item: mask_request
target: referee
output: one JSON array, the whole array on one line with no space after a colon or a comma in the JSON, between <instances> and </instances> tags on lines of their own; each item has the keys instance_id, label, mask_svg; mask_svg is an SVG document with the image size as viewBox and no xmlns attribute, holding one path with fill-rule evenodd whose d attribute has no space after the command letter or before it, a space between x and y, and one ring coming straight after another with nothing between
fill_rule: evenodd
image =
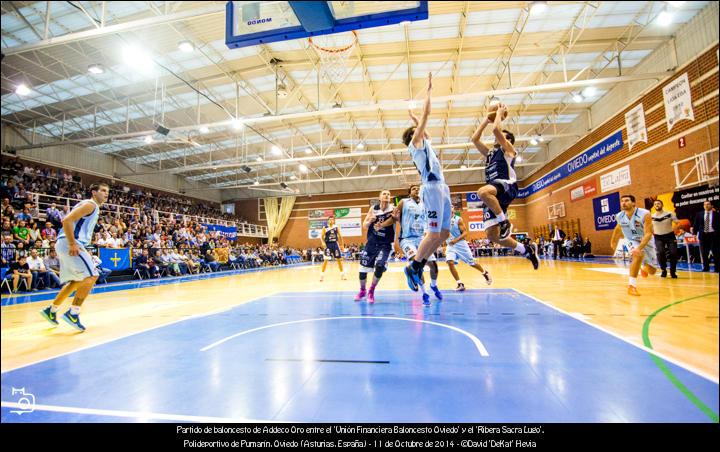
<instances>
[{"instance_id":1,"label":"referee","mask_svg":"<svg viewBox=\"0 0 720 452\"><path fill-rule=\"evenodd\" d=\"M661 270L661 277L667 277L666 265L668 253L670 257L670 272L671 278L677 279L676 271L676 267L678 259L677 241L672 227L678 222L675 212L671 212L663 211L663 202L657 199L654 203L655 213L652 214L654 237L656 245L658 258Z\"/></svg>"}]
</instances>

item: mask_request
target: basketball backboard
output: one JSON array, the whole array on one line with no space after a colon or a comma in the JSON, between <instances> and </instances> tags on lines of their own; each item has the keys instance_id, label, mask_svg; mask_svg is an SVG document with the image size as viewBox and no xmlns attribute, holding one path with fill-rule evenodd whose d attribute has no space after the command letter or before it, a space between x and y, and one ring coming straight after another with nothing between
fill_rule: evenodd
<instances>
[{"instance_id":1,"label":"basketball backboard","mask_svg":"<svg viewBox=\"0 0 720 452\"><path fill-rule=\"evenodd\" d=\"M428 19L428 1L422 1L233 1L226 4L226 45L230 48L236 48L348 31Z\"/></svg>"}]
</instances>

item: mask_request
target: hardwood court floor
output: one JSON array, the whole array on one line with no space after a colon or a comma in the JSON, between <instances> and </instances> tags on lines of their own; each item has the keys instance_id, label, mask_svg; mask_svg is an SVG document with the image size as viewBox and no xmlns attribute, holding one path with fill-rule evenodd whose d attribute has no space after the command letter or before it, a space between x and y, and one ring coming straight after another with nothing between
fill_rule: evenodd
<instances>
[{"instance_id":1,"label":"hardwood court floor","mask_svg":"<svg viewBox=\"0 0 720 452\"><path fill-rule=\"evenodd\" d=\"M719 373L718 326L718 277L716 273L680 272L678 280L662 279L656 276L639 280L640 298L626 295L627 269L621 265L604 265L598 263L542 260L540 270L534 271L525 259L501 257L478 260L489 269L494 279L493 289L511 288L636 344L648 347L671 359L716 381ZM355 291L357 287L357 263L346 263L348 280L342 281L335 263L330 263L324 282L319 282L319 267L315 265L191 280L187 282L154 285L134 289L92 294L85 303L82 319L88 330L80 335L63 323L52 329L37 313L48 301L23 303L21 298L4 297L6 303L19 302L2 308L2 372L186 319L224 310L260 297L289 292ZM399 262L391 265L380 284L377 293L377 304L383 303L383 291L407 290ZM489 289L478 272L462 264L459 268L460 276L468 288ZM445 264L441 263L439 286L445 291L452 291L455 284ZM419 297L408 290L408 302ZM354 303L350 294L346 303Z\"/></svg>"}]
</instances>

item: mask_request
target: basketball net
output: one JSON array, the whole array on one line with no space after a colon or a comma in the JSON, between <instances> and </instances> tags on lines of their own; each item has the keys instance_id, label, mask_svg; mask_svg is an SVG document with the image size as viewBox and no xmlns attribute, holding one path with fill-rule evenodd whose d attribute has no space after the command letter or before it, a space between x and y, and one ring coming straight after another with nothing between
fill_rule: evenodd
<instances>
[{"instance_id":1,"label":"basketball net","mask_svg":"<svg viewBox=\"0 0 720 452\"><path fill-rule=\"evenodd\" d=\"M345 78L347 74L348 68L346 63L354 48L358 41L357 34L354 30L348 33L341 33L324 35L308 38L309 44L316 52L320 59L321 70L328 78L331 82L338 83L342 82Z\"/></svg>"}]
</instances>

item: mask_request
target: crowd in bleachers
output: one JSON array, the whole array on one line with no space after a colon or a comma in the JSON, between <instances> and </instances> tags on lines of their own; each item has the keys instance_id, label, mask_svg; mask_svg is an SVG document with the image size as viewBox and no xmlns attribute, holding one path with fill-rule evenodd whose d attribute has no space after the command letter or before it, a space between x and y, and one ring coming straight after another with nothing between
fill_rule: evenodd
<instances>
[{"instance_id":1,"label":"crowd in bleachers","mask_svg":"<svg viewBox=\"0 0 720 452\"><path fill-rule=\"evenodd\" d=\"M111 271L98 258L97 248L133 248L133 270L136 277L156 277L215 271L232 268L251 268L289 264L293 256L301 256L299 251L275 245L258 245L230 240L217 231L208 231L204 225L187 216L191 215L220 220L244 221L220 211L220 207L188 198L167 195L116 184L111 186L110 197L102 209L90 251L101 274L98 282L103 282ZM2 217L2 259L1 264L9 290L16 291L21 288L27 291L59 287L59 267L54 251L55 242L62 226L62 221L76 201L65 200L66 206L52 200L62 201L47 195L81 200L89 195L81 177L68 171L47 168L11 160L3 159L3 173L0 179L0 197ZM159 215L157 211L168 211L173 213Z\"/></svg>"}]
</instances>

